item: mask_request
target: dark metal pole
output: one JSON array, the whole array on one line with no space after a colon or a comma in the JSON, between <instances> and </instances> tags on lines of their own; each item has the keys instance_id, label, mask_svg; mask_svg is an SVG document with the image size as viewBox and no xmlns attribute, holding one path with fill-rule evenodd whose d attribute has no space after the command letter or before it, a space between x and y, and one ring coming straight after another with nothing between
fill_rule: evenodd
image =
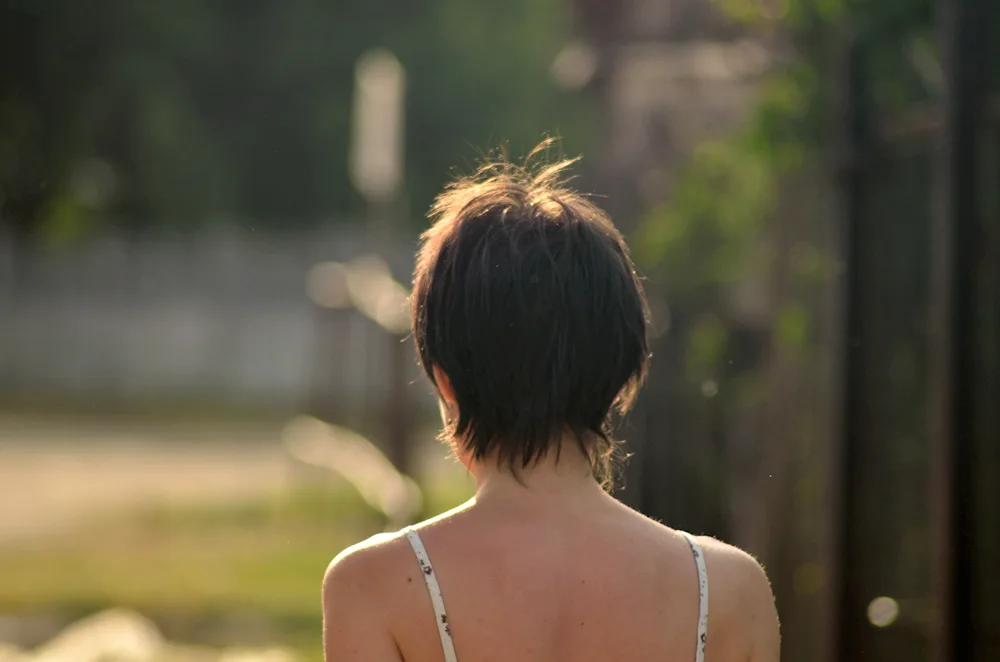
<instances>
[{"instance_id":1,"label":"dark metal pole","mask_svg":"<svg viewBox=\"0 0 1000 662\"><path fill-rule=\"evenodd\" d=\"M864 414L866 386L863 336L866 326L864 322L864 215L867 169L866 164L869 154L869 113L867 105L867 88L864 71L864 47L857 35L848 35L841 65L844 75L841 93L841 133L846 150L839 172L842 206L842 251L843 273L840 288L844 335L842 340L843 364L841 378L840 403L842 416L837 474L839 501L835 524L834 610L834 660L847 662L859 659L865 624L858 564L860 558L857 519L859 512L859 495L858 482L861 453L865 433Z\"/></svg>"},{"instance_id":2,"label":"dark metal pole","mask_svg":"<svg viewBox=\"0 0 1000 662\"><path fill-rule=\"evenodd\" d=\"M390 381L385 410L386 438L386 448L389 459L400 473L411 477L413 472L410 432L410 406L408 386L409 365L415 355L410 343L403 337L390 333L389 337L390 349L389 359L391 363L389 374Z\"/></svg>"},{"instance_id":3,"label":"dark metal pole","mask_svg":"<svg viewBox=\"0 0 1000 662\"><path fill-rule=\"evenodd\" d=\"M982 32L987 20L986 0L940 0L939 6L945 87L940 206L935 221L932 262L931 321L931 414L934 520L936 621L935 660L974 660L976 646L975 571L975 496L976 368L979 331L977 327L978 285L978 247L980 197L978 141L982 138L988 77L984 66Z\"/></svg>"}]
</instances>

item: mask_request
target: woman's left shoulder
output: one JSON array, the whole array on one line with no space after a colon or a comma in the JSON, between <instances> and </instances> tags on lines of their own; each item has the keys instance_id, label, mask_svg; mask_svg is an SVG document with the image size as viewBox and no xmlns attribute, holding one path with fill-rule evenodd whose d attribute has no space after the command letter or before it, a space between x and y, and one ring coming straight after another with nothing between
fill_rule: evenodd
<instances>
[{"instance_id":1,"label":"woman's left shoulder","mask_svg":"<svg viewBox=\"0 0 1000 662\"><path fill-rule=\"evenodd\" d=\"M401 660L392 630L394 595L404 569L404 542L402 533L376 535L346 549L335 557L326 570L322 584L323 636L326 659L370 659Z\"/></svg>"},{"instance_id":2,"label":"woman's left shoulder","mask_svg":"<svg viewBox=\"0 0 1000 662\"><path fill-rule=\"evenodd\" d=\"M324 594L334 589L340 592L362 587L369 591L376 585L379 579L387 577L393 567L399 565L405 551L405 533L401 531L387 533L380 533L345 549L335 556L327 568L323 580Z\"/></svg>"}]
</instances>

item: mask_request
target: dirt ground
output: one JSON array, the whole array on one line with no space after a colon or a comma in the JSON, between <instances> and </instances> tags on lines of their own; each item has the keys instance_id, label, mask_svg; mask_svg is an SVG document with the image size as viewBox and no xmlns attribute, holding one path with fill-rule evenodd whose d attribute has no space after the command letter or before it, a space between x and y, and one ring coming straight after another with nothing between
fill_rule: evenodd
<instances>
[{"instance_id":1,"label":"dirt ground","mask_svg":"<svg viewBox=\"0 0 1000 662\"><path fill-rule=\"evenodd\" d=\"M0 413L0 546L64 531L94 518L146 505L238 500L273 493L301 479L301 470L286 453L281 438L287 421L232 423L114 420ZM455 473L457 467L438 442L423 444L417 458L418 472L424 476Z\"/></svg>"},{"instance_id":2,"label":"dirt ground","mask_svg":"<svg viewBox=\"0 0 1000 662\"><path fill-rule=\"evenodd\" d=\"M241 498L274 491L286 484L289 464L281 445L281 424L213 424L129 423L0 415L0 544L60 531L98 515L143 504L183 502L189 500Z\"/></svg>"}]
</instances>

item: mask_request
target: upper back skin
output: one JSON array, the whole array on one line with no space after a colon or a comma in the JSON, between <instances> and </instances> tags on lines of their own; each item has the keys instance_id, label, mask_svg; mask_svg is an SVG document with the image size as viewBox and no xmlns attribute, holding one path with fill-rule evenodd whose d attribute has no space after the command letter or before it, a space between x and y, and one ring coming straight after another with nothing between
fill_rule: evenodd
<instances>
[{"instance_id":1,"label":"upper back skin","mask_svg":"<svg viewBox=\"0 0 1000 662\"><path fill-rule=\"evenodd\" d=\"M603 494L593 502L578 505L538 499L495 507L471 503L417 527L440 583L458 659L462 662L640 662L694 662L699 601L696 568L690 546L682 535L637 513ZM325 591L342 593L325 596L327 628L372 627L370 637L385 636L384 657L364 652L366 644L343 650L335 633L328 636L327 659L422 662L444 662L434 614L419 565L404 535L380 535L342 553L327 572ZM707 662L778 662L777 624L770 589L761 567L748 554L709 538L698 538L705 552L710 596ZM344 603L352 605L350 615L337 612Z\"/></svg>"}]
</instances>

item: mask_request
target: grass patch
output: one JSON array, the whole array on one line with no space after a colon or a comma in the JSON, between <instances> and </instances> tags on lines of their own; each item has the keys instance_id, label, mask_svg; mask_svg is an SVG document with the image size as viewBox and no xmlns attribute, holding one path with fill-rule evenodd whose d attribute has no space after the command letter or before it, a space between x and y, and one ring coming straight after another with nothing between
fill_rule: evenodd
<instances>
[{"instance_id":1,"label":"grass patch","mask_svg":"<svg viewBox=\"0 0 1000 662\"><path fill-rule=\"evenodd\" d=\"M328 563L341 549L383 529L386 522L345 484L326 487L304 487L267 498L235 503L148 509L111 520L94 523L71 534L30 547L0 548L0 613L48 612L78 616L114 606L132 607L159 621L168 637L195 643L276 643L293 646L308 659L321 659L319 582ZM463 476L436 484L427 494L428 515L456 505L469 497L469 483ZM241 614L243 618L244 633L232 621Z\"/></svg>"}]
</instances>

